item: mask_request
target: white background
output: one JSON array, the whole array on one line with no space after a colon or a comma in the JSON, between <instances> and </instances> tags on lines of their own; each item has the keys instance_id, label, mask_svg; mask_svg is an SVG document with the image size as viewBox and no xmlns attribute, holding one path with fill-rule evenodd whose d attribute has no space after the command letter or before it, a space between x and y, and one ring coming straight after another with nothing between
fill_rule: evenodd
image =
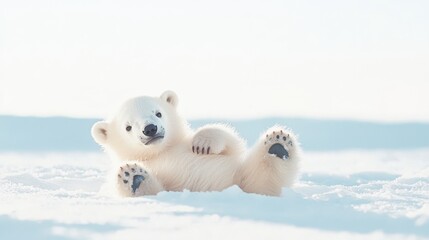
<instances>
[{"instance_id":1,"label":"white background","mask_svg":"<svg viewBox=\"0 0 429 240\"><path fill-rule=\"evenodd\" d=\"M225 0L213 1L108 1L18 0L14 1L0 1L0 114L33 115L39 116L60 115L79 117L105 117L118 102L136 95L159 95L165 89L175 90L181 98L181 111L189 118L213 117L226 118L244 118L266 116L295 116L319 118L341 118L386 121L429 121L429 1L372 1L368 0L344 1L229 1Z\"/></svg>"}]
</instances>

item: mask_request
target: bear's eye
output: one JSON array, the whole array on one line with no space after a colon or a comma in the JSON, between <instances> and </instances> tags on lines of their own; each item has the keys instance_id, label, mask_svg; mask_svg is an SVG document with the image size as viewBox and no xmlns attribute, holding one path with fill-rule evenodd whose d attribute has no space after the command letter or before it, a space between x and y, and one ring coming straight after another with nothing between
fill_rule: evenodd
<instances>
[{"instance_id":1,"label":"bear's eye","mask_svg":"<svg viewBox=\"0 0 429 240\"><path fill-rule=\"evenodd\" d=\"M132 127L130 126L126 126L126 131L129 131L127 132L131 131Z\"/></svg>"},{"instance_id":2,"label":"bear's eye","mask_svg":"<svg viewBox=\"0 0 429 240\"><path fill-rule=\"evenodd\" d=\"M162 114L159 112L157 112L156 115L159 119L160 118L162 117Z\"/></svg>"}]
</instances>

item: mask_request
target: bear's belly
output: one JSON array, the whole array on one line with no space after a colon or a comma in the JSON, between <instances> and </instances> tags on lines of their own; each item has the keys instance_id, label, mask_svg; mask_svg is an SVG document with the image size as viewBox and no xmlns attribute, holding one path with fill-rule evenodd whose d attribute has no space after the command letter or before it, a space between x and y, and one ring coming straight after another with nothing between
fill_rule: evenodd
<instances>
[{"instance_id":1,"label":"bear's belly","mask_svg":"<svg viewBox=\"0 0 429 240\"><path fill-rule=\"evenodd\" d=\"M239 156L215 155L198 155L186 150L180 149L174 149L164 154L157 159L154 159L146 163L167 191L181 191L185 189L192 191L220 191L233 185L234 185L234 175L240 164Z\"/></svg>"}]
</instances>

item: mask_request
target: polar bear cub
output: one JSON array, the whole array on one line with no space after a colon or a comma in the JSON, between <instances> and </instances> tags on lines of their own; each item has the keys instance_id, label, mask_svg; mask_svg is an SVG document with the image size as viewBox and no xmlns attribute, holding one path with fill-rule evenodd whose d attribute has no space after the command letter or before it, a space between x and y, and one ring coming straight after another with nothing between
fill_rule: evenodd
<instances>
[{"instance_id":1,"label":"polar bear cub","mask_svg":"<svg viewBox=\"0 0 429 240\"><path fill-rule=\"evenodd\" d=\"M154 195L161 191L181 191L185 189L192 191L220 191L233 185L237 185L245 192L276 196L280 196L283 186L291 187L297 175L300 151L299 145L293 133L286 129L276 126L268 130L260 139L252 149L246 150L245 143L232 128L221 124L213 124L204 126L194 131L189 127L187 122L176 112L178 97L173 91L166 91L159 97L152 97L144 96L131 99L125 102L116 113L108 120L95 123L92 129L92 135L95 141L110 153L123 162L115 175L118 192L124 196L131 196Z\"/></svg>"}]
</instances>

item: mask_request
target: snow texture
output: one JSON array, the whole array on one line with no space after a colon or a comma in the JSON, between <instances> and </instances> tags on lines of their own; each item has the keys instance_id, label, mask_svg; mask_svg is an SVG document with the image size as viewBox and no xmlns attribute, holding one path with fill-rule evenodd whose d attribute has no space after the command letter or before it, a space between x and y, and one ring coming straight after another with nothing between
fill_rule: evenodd
<instances>
[{"instance_id":1,"label":"snow texture","mask_svg":"<svg viewBox=\"0 0 429 240\"><path fill-rule=\"evenodd\" d=\"M429 149L414 150L375 150L316 152L305 152L300 179L294 189L285 189L282 198L243 193L238 187L232 187L222 192L163 192L154 197L124 198L110 196L103 185L110 166L109 158L103 153L54 152L32 153L0 152L0 239L183 239L364 239L429 239Z\"/></svg>"}]
</instances>

